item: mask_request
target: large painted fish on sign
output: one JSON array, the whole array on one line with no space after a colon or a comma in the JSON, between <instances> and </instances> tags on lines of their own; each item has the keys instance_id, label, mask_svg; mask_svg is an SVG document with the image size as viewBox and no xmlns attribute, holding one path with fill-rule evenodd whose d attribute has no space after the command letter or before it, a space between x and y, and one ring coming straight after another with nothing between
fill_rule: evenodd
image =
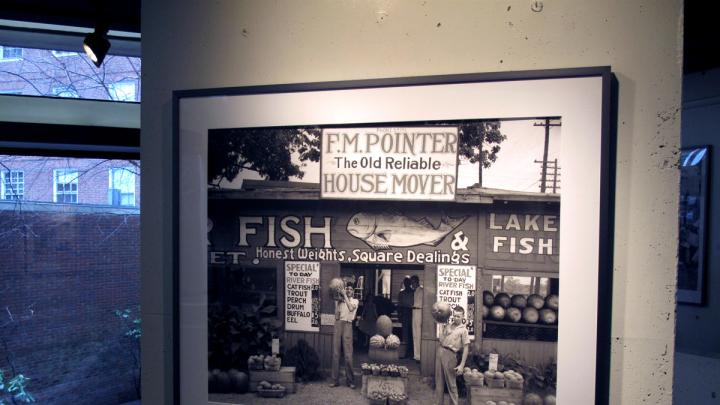
<instances>
[{"instance_id":1,"label":"large painted fish on sign","mask_svg":"<svg viewBox=\"0 0 720 405\"><path fill-rule=\"evenodd\" d=\"M407 247L421 245L437 246L450 232L461 224L468 217L452 218L444 215L439 225L435 226L425 218L416 219L397 213L374 213L360 212L353 215L348 221L347 230L351 235L363 241L375 250L388 249L395 247Z\"/></svg>"}]
</instances>

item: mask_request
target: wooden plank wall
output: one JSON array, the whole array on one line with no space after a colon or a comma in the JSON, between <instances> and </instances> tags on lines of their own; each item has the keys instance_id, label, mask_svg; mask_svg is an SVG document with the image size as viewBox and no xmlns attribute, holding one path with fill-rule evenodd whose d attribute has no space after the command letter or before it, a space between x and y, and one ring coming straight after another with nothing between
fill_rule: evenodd
<instances>
[{"instance_id":1,"label":"wooden plank wall","mask_svg":"<svg viewBox=\"0 0 720 405\"><path fill-rule=\"evenodd\" d=\"M304 339L309 345L315 349L320 359L321 366L320 367L324 369L331 369L332 351L332 344L333 334L331 330L330 334L322 332L318 333L306 332L286 332L284 346L286 350L295 346L300 339Z\"/></svg>"},{"instance_id":2,"label":"wooden plank wall","mask_svg":"<svg viewBox=\"0 0 720 405\"><path fill-rule=\"evenodd\" d=\"M488 351L495 349L500 353L507 354L518 360L531 365L544 365L550 362L557 360L557 342L529 341L521 341L521 342L513 340L495 339L484 339L482 343L482 349Z\"/></svg>"}]
</instances>

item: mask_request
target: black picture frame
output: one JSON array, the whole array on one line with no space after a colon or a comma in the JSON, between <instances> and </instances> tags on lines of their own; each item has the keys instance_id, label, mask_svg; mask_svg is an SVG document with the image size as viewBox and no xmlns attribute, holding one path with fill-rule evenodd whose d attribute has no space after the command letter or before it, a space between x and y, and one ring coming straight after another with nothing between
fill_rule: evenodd
<instances>
[{"instance_id":1,"label":"black picture frame","mask_svg":"<svg viewBox=\"0 0 720 405\"><path fill-rule=\"evenodd\" d=\"M612 232L614 188L614 138L616 123L614 111L614 79L609 66L565 69L467 74L189 90L173 92L173 281L173 327L174 391L176 403L194 404L207 402L207 356L197 344L207 340L207 310L201 286L186 276L203 278L206 206L201 195L205 184L207 157L202 145L207 145L207 130L215 128L316 124L343 125L372 122L410 122L424 119L530 117L563 117L564 131L579 130L562 139L575 139L563 149L569 160L564 165L579 176L564 176L562 212L571 220L563 221L563 243L578 239L577 252L564 254L561 263L576 297L585 297L584 314L565 314L560 332L561 351L567 349L558 359L558 398L563 402L609 404L610 324L612 296ZM431 108L439 99L456 104L443 110L447 114L427 117L409 107L399 110L381 111L373 106L389 94L400 94L400 101L408 101L419 92L428 97ZM349 102L353 107L329 113L322 107L339 100ZM290 106L299 100L318 107L289 113L281 107ZM569 274L570 267L583 269L581 274ZM594 358L588 358L588 351L596 353Z\"/></svg>"},{"instance_id":2,"label":"black picture frame","mask_svg":"<svg viewBox=\"0 0 720 405\"><path fill-rule=\"evenodd\" d=\"M682 148L680 156L680 170L681 174L680 189L678 266L678 281L677 302L682 304L704 305L706 296L705 277L707 270L707 242L709 207L709 176L711 165L711 149L709 145Z\"/></svg>"}]
</instances>

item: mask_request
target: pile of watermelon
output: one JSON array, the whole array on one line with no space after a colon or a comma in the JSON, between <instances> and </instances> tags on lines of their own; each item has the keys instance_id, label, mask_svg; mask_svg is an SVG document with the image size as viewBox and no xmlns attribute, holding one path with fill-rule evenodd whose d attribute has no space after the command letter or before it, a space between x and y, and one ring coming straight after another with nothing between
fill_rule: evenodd
<instances>
[{"instance_id":1,"label":"pile of watermelon","mask_svg":"<svg viewBox=\"0 0 720 405\"><path fill-rule=\"evenodd\" d=\"M483 318L499 321L505 321L517 323L522 322L532 324L540 323L550 325L558 323L559 297L555 294L551 294L543 298L540 294L531 294L527 296L521 294L511 295L505 292L500 292L494 295L489 291L483 291Z\"/></svg>"}]
</instances>

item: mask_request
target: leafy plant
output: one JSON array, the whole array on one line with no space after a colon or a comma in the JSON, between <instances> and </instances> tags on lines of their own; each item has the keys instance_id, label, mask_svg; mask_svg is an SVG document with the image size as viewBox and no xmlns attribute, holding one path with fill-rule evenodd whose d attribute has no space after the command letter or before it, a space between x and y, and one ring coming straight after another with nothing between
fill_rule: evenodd
<instances>
[{"instance_id":1,"label":"leafy plant","mask_svg":"<svg viewBox=\"0 0 720 405\"><path fill-rule=\"evenodd\" d=\"M141 323L141 319L138 314L141 312L139 306L134 315L132 310L128 308L121 310L115 310L115 314L122 323L124 328L124 338L130 341L130 350L134 364L134 375L133 381L137 396L139 399L141 396L141 351L140 339L142 335Z\"/></svg>"},{"instance_id":2,"label":"leafy plant","mask_svg":"<svg viewBox=\"0 0 720 405\"><path fill-rule=\"evenodd\" d=\"M11 379L6 381L3 370L0 370L0 394L5 393L10 396L12 403L19 403L17 402L30 403L35 402L34 397L26 391L26 387L27 383L30 379L21 374L17 374ZM8 404L5 398L0 397L0 405Z\"/></svg>"},{"instance_id":3,"label":"leafy plant","mask_svg":"<svg viewBox=\"0 0 720 405\"><path fill-rule=\"evenodd\" d=\"M277 307L272 303L266 301L264 295L260 295L258 304L237 306L220 303L210 304L208 312L208 329L209 367L224 370L232 368L246 370L249 356L259 354L267 354L271 352L272 339L278 336L283 326L282 321L277 318Z\"/></svg>"},{"instance_id":4,"label":"leafy plant","mask_svg":"<svg viewBox=\"0 0 720 405\"><path fill-rule=\"evenodd\" d=\"M320 361L318 354L304 339L300 339L297 344L288 350L284 359L286 365L296 367L296 376L300 381L305 382L316 380L322 377L319 371Z\"/></svg>"}]
</instances>

